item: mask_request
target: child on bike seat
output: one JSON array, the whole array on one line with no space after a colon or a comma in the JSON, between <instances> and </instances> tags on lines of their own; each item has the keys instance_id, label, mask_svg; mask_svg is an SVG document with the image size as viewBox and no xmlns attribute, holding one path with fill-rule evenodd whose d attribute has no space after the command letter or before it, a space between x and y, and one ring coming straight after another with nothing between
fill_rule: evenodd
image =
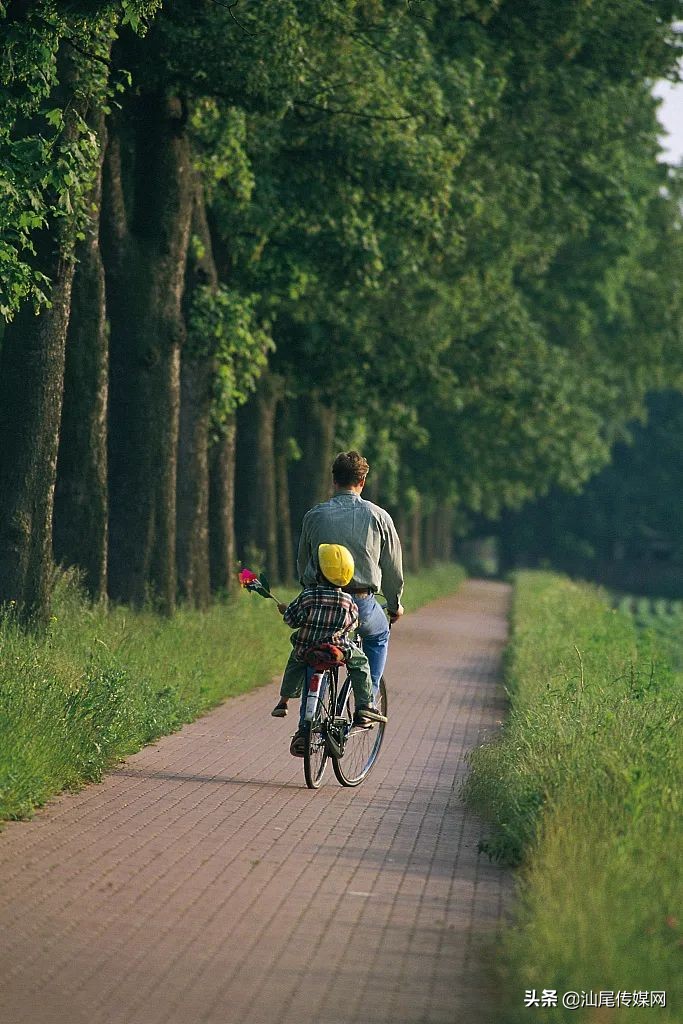
<instances>
[{"instance_id":1,"label":"child on bike seat","mask_svg":"<svg viewBox=\"0 0 683 1024\"><path fill-rule=\"evenodd\" d=\"M290 605L278 604L285 623L297 630L292 636L293 649L286 665L280 691L280 700L271 713L275 718L288 715L288 699L300 697L306 681L305 652L314 645L325 643L335 645L343 651L351 680L355 704L354 725L363 728L370 728L375 721L385 721L384 717L372 705L372 682L367 658L361 648L354 643L349 633L358 626L358 610L351 596L340 589L351 581L354 571L353 557L346 547L336 544L320 544L318 550L318 573L316 586L305 588ZM301 723L291 742L290 751L295 756L304 756L304 737Z\"/></svg>"}]
</instances>

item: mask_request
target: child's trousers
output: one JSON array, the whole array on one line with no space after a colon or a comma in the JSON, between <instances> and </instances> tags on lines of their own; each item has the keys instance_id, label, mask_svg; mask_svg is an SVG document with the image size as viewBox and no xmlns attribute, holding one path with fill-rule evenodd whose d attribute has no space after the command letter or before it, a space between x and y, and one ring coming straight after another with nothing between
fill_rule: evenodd
<instances>
[{"instance_id":1,"label":"child's trousers","mask_svg":"<svg viewBox=\"0 0 683 1024\"><path fill-rule=\"evenodd\" d=\"M367 657L361 649L355 649L346 659L351 681L356 709L371 706L373 701L371 676ZM303 662L296 659L292 650L284 671L280 692L280 696L286 699L300 697L305 683L307 665Z\"/></svg>"}]
</instances>

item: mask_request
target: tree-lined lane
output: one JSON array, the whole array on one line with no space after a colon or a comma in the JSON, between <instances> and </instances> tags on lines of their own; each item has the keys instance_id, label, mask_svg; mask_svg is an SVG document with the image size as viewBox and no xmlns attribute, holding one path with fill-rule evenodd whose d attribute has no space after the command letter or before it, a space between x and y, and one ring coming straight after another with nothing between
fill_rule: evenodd
<instances>
[{"instance_id":1,"label":"tree-lined lane","mask_svg":"<svg viewBox=\"0 0 683 1024\"><path fill-rule=\"evenodd\" d=\"M357 790L342 790L331 775L318 793L304 789L301 765L287 754L289 723L270 719L270 689L231 700L205 718L137 754L97 786L57 799L31 822L10 824L0 840L3 988L8 1024L44 1024L60 1018L74 1024L191 1024L226 1021L343 1024L371 1020L390 1024L451 1022L466 1012L468 1020L490 1021L493 992L481 964L480 945L492 937L501 916L510 879L476 852L483 825L464 809L458 795L466 751L498 724L504 707L497 673L506 632L507 587L471 581L458 593L407 617L393 633L390 660L390 725L379 762L367 782Z\"/></svg>"},{"instance_id":2,"label":"tree-lined lane","mask_svg":"<svg viewBox=\"0 0 683 1024\"><path fill-rule=\"evenodd\" d=\"M627 422L641 413L647 391L680 382L682 253L679 173L657 162L659 126L650 82L676 74L682 42L673 27L683 14L680 0L596 0L421 2L420 8L376 0L303 4L288 0L242 0L239 13L211 0L108 0L97 3L12 0L0 6L0 167L9 168L0 188L0 398L0 603L12 602L20 618L48 620L54 561L80 565L89 593L173 612L178 597L204 608L215 590L229 589L235 556L266 567L271 580L290 576L293 543L303 511L326 496L334 447L362 447L372 467L367 494L394 513L412 570L449 556L452 541L480 516L492 516L558 486L575 490L602 466Z\"/></svg>"}]
</instances>

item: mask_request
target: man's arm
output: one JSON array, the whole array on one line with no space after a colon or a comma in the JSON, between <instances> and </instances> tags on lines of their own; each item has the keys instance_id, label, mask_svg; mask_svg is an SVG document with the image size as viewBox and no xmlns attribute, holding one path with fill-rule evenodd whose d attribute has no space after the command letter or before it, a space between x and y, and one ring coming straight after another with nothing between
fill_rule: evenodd
<instances>
[{"instance_id":1,"label":"man's arm","mask_svg":"<svg viewBox=\"0 0 683 1024\"><path fill-rule=\"evenodd\" d=\"M382 576L382 591L387 599L387 610L392 621L396 620L403 612L401 604L401 598L404 584L401 547L399 538L391 518L387 512L383 524L383 541L380 554L379 563Z\"/></svg>"},{"instance_id":2,"label":"man's arm","mask_svg":"<svg viewBox=\"0 0 683 1024\"><path fill-rule=\"evenodd\" d=\"M308 513L306 513L302 522L301 532L299 542L297 557L297 576L302 586L305 586L304 579L305 572L311 557L310 542L308 531Z\"/></svg>"}]
</instances>

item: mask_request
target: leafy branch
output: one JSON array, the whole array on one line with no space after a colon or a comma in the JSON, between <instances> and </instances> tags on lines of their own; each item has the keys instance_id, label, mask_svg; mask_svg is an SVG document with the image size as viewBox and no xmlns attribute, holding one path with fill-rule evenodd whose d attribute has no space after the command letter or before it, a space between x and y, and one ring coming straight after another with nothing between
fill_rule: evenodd
<instances>
[{"instance_id":1,"label":"leafy branch","mask_svg":"<svg viewBox=\"0 0 683 1024\"><path fill-rule=\"evenodd\" d=\"M240 0L236 0L231 4L226 3L221 0L209 0L216 5L226 10L229 12L230 16L235 23L247 36L253 37L254 33L250 32L237 18L233 12Z\"/></svg>"},{"instance_id":2,"label":"leafy branch","mask_svg":"<svg viewBox=\"0 0 683 1024\"><path fill-rule=\"evenodd\" d=\"M300 99L291 101L293 106L309 108L326 114L331 116L342 115L372 121L398 122L416 119L416 114L394 115L379 114L339 107L324 106Z\"/></svg>"}]
</instances>

